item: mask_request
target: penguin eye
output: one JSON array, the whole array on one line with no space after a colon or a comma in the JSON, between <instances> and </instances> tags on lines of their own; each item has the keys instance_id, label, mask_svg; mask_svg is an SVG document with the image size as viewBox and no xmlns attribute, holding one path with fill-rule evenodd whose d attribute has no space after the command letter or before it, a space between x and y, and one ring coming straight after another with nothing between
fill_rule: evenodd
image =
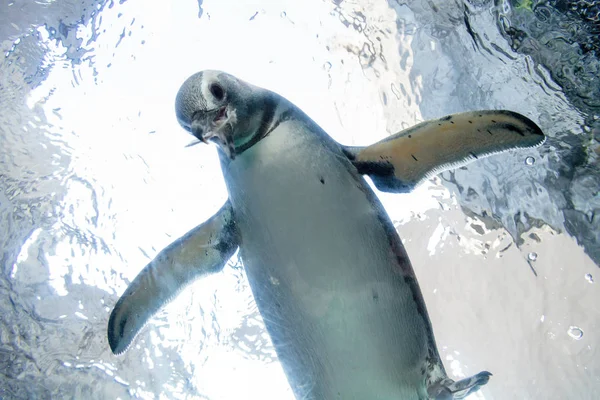
<instances>
[{"instance_id":1,"label":"penguin eye","mask_svg":"<svg viewBox=\"0 0 600 400\"><path fill-rule=\"evenodd\" d=\"M218 84L216 83L212 83L209 87L210 93L214 96L217 101L221 101L224 99L225 95L224 89Z\"/></svg>"}]
</instances>

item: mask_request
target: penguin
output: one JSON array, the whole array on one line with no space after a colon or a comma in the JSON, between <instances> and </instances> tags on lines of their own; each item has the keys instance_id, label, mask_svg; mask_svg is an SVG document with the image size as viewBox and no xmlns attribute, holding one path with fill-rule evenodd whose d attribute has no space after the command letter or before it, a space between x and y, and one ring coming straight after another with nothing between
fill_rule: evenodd
<instances>
[{"instance_id":1,"label":"penguin","mask_svg":"<svg viewBox=\"0 0 600 400\"><path fill-rule=\"evenodd\" d=\"M108 322L108 341L113 354L123 354L150 318L191 281L220 271L238 248L255 300L284 371L296 398L321 400L338 399L462 399L487 383L492 373L484 371L456 382L448 377L438 351L426 306L409 257L395 228L364 176L369 176L378 190L395 193L409 192L425 180L441 172L496 153L539 146L546 140L542 131L533 121L515 112L500 110L466 112L420 123L367 147L345 146L337 142L299 108L275 92L249 84L225 72L208 70L191 75L182 85L175 98L177 122L197 139L194 143L216 143L229 199L215 215L164 249L139 273L114 306Z\"/></svg>"}]
</instances>

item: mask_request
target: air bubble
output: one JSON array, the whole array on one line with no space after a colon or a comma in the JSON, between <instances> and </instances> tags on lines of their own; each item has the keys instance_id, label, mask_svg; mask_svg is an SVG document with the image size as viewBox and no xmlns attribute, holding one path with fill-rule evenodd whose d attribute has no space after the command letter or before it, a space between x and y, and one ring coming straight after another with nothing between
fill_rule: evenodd
<instances>
[{"instance_id":1,"label":"air bubble","mask_svg":"<svg viewBox=\"0 0 600 400\"><path fill-rule=\"evenodd\" d=\"M323 69L324 67L325 71L329 72L331 70L332 66L332 64L328 61L323 64Z\"/></svg>"},{"instance_id":2,"label":"air bubble","mask_svg":"<svg viewBox=\"0 0 600 400\"><path fill-rule=\"evenodd\" d=\"M573 339L578 340L582 339L583 335L583 330L580 328L576 326L570 326L567 333L569 333L567 334L573 338Z\"/></svg>"},{"instance_id":3,"label":"air bubble","mask_svg":"<svg viewBox=\"0 0 600 400\"><path fill-rule=\"evenodd\" d=\"M288 14L284 11L282 11L280 15L282 17L280 18L285 18L287 15Z\"/></svg>"},{"instance_id":4,"label":"air bubble","mask_svg":"<svg viewBox=\"0 0 600 400\"><path fill-rule=\"evenodd\" d=\"M530 252L528 255L528 259L531 261L536 261L538 256L537 253L533 252Z\"/></svg>"},{"instance_id":5,"label":"air bubble","mask_svg":"<svg viewBox=\"0 0 600 400\"><path fill-rule=\"evenodd\" d=\"M585 275L585 279L590 283L594 283L593 276L589 273Z\"/></svg>"},{"instance_id":6,"label":"air bubble","mask_svg":"<svg viewBox=\"0 0 600 400\"><path fill-rule=\"evenodd\" d=\"M535 158L531 156L530 156L525 159L525 164L531 166L532 164L533 166L535 162Z\"/></svg>"}]
</instances>

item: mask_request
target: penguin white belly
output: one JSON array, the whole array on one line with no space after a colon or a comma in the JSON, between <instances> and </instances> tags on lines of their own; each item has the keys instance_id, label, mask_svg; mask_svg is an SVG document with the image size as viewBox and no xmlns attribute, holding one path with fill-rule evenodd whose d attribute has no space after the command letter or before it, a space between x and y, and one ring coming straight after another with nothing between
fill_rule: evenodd
<instances>
[{"instance_id":1,"label":"penguin white belly","mask_svg":"<svg viewBox=\"0 0 600 400\"><path fill-rule=\"evenodd\" d=\"M430 353L428 342L432 336L420 294L414 295L416 284L408 258L400 262L394 247L399 245L398 238L391 238L382 221L388 218L362 178L338 149L297 121L284 121L268 136L224 167L230 197L241 238L241 255L255 298L287 375L298 398L319 399L410 399L425 398L425 360Z\"/></svg>"}]
</instances>

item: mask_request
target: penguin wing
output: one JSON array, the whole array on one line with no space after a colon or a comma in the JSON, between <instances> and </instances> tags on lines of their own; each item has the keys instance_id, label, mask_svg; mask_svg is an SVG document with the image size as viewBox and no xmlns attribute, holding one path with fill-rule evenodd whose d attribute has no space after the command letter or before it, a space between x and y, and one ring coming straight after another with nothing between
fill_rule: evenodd
<instances>
[{"instance_id":1,"label":"penguin wing","mask_svg":"<svg viewBox=\"0 0 600 400\"><path fill-rule=\"evenodd\" d=\"M239 246L239 239L236 228L231 204L228 200L217 213L207 221L193 229L161 251L137 276L125 291L114 307L108 323L108 341L113 353L120 354L127 350L135 337L155 313L178 294L184 287L196 278L220 271Z\"/></svg>"},{"instance_id":2,"label":"penguin wing","mask_svg":"<svg viewBox=\"0 0 600 400\"><path fill-rule=\"evenodd\" d=\"M546 140L544 134L536 124L525 116L509 111L497 111L487 110L454 114L435 120L426 121L393 135L367 147L344 147L344 152L360 173L369 175L378 189L387 192L409 192L426 179L446 170L457 168L479 158L514 149L535 147L540 145Z\"/></svg>"}]
</instances>

